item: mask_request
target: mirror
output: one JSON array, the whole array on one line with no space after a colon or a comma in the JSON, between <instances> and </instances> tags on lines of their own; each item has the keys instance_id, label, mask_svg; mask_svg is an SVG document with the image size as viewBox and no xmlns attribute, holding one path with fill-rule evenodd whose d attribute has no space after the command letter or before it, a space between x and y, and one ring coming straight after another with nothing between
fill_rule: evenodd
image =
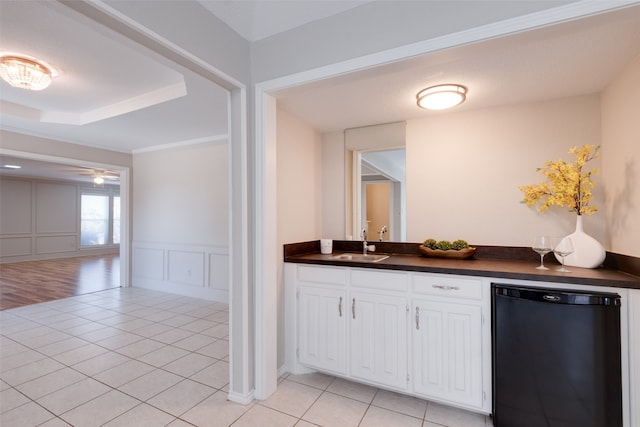
<instances>
[{"instance_id":1,"label":"mirror","mask_svg":"<svg viewBox=\"0 0 640 427\"><path fill-rule=\"evenodd\" d=\"M362 230L366 230L368 241L406 241L405 188L405 122L392 123L345 130L345 211L346 239L362 239Z\"/></svg>"},{"instance_id":2,"label":"mirror","mask_svg":"<svg viewBox=\"0 0 640 427\"><path fill-rule=\"evenodd\" d=\"M405 149L398 149L362 152L358 152L356 156L360 163L360 175L353 177L356 181L356 187L360 189L360 194L353 199L359 202L359 216L361 227L367 230L368 241L406 241L405 202Z\"/></svg>"}]
</instances>

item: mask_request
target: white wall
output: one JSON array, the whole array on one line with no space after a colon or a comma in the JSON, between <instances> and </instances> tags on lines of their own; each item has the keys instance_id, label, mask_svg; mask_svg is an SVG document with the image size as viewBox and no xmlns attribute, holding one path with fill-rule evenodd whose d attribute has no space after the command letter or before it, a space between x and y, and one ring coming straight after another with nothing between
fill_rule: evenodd
<instances>
[{"instance_id":1,"label":"white wall","mask_svg":"<svg viewBox=\"0 0 640 427\"><path fill-rule=\"evenodd\" d=\"M228 147L226 141L186 146L180 148L135 154L133 158L134 170L133 237L135 241L178 242L186 244L202 244L224 246L228 246Z\"/></svg>"},{"instance_id":2,"label":"white wall","mask_svg":"<svg viewBox=\"0 0 640 427\"><path fill-rule=\"evenodd\" d=\"M407 121L407 241L419 242L427 238L454 240L460 238L479 245L529 246L533 237L538 234L565 235L575 230L575 215L562 208L553 208L542 214L520 203L523 197L517 186L541 182L545 179L535 168L544 166L545 161L558 159L573 160L573 156L567 153L570 147L600 143L600 107L598 94L536 103L433 116L425 119ZM604 243L604 213L585 217L585 231ZM602 176L596 176L594 180L600 184L594 191L596 203L602 210ZM600 159L595 159L588 167L599 167Z\"/></svg>"},{"instance_id":3,"label":"white wall","mask_svg":"<svg viewBox=\"0 0 640 427\"><path fill-rule=\"evenodd\" d=\"M613 252L631 256L640 257L640 179L640 55L626 67L617 78L613 80L602 94L602 165L606 194L606 208L604 213L606 220L606 248Z\"/></svg>"},{"instance_id":4,"label":"white wall","mask_svg":"<svg viewBox=\"0 0 640 427\"><path fill-rule=\"evenodd\" d=\"M293 115L282 110L277 110L277 246L273 249L277 251L278 321L278 335L284 338L284 288L282 272L283 262L283 244L320 239L322 227L322 150L321 137L309 126ZM278 349L278 367L284 364L284 340L280 339Z\"/></svg>"},{"instance_id":5,"label":"white wall","mask_svg":"<svg viewBox=\"0 0 640 427\"><path fill-rule=\"evenodd\" d=\"M228 298L229 204L229 184L228 145L227 140L135 154L133 158L133 285L227 302Z\"/></svg>"},{"instance_id":6,"label":"white wall","mask_svg":"<svg viewBox=\"0 0 640 427\"><path fill-rule=\"evenodd\" d=\"M116 1L106 0L107 4L170 41L229 75L245 83L249 81L250 72L249 51L249 43L197 2L191 1Z\"/></svg>"}]
</instances>

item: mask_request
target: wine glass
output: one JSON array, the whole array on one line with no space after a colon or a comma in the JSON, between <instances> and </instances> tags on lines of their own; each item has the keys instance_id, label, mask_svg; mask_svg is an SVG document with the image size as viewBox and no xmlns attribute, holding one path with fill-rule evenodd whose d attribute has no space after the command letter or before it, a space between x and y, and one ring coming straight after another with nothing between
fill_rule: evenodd
<instances>
[{"instance_id":1,"label":"wine glass","mask_svg":"<svg viewBox=\"0 0 640 427\"><path fill-rule=\"evenodd\" d=\"M551 237L547 236L537 236L534 240L532 247L533 250L540 255L540 265L535 269L544 270L549 270L549 268L544 266L543 259L546 254L553 251L553 245Z\"/></svg>"},{"instance_id":2,"label":"wine glass","mask_svg":"<svg viewBox=\"0 0 640 427\"><path fill-rule=\"evenodd\" d=\"M555 254L562 258L562 267L556 270L562 272L568 272L572 271L565 268L565 257L569 255L574 251L570 237L565 237L560 240L555 246L553 250Z\"/></svg>"}]
</instances>

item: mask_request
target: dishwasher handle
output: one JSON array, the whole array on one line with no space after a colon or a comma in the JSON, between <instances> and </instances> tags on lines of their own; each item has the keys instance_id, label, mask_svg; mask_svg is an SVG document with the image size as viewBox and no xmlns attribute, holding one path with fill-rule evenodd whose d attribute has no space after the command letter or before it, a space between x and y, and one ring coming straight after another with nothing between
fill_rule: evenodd
<instances>
[{"instance_id":1,"label":"dishwasher handle","mask_svg":"<svg viewBox=\"0 0 640 427\"><path fill-rule=\"evenodd\" d=\"M501 296L545 303L572 305L589 305L612 306L621 306L620 296L618 294L594 292L590 292L570 291L558 289L540 288L531 288L500 284L493 284L493 291L496 296Z\"/></svg>"}]
</instances>

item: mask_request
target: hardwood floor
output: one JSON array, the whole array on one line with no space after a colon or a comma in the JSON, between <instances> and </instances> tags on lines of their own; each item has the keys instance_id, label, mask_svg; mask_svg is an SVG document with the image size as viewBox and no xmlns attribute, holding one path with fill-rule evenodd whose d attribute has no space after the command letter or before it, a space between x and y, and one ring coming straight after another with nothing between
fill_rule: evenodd
<instances>
[{"instance_id":1,"label":"hardwood floor","mask_svg":"<svg viewBox=\"0 0 640 427\"><path fill-rule=\"evenodd\" d=\"M110 255L92 256L0 264L0 310L12 308L113 288L120 286L119 253Z\"/></svg>"}]
</instances>

